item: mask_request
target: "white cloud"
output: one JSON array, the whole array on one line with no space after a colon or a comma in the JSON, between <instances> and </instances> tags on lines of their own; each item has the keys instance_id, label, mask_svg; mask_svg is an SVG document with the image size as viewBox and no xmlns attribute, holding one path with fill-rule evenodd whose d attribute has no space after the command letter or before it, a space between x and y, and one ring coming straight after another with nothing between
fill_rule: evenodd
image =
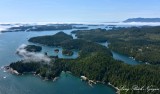
<instances>
[{"instance_id":1,"label":"white cloud","mask_svg":"<svg viewBox=\"0 0 160 94\"><path fill-rule=\"evenodd\" d=\"M48 63L49 61L50 63L50 58L41 53L29 52L24 49L27 45L26 44L22 44L19 48L18 46L17 53L17 54L23 57L24 59L24 61L28 62L32 61L37 62L39 62L43 61Z\"/></svg>"}]
</instances>

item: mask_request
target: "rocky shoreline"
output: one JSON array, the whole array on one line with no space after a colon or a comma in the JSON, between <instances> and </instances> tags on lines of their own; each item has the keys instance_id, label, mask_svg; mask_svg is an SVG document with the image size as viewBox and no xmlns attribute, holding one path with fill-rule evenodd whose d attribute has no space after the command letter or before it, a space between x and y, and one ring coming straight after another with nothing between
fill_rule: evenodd
<instances>
[{"instance_id":1,"label":"rocky shoreline","mask_svg":"<svg viewBox=\"0 0 160 94\"><path fill-rule=\"evenodd\" d=\"M116 87L109 82L108 81L108 85L114 88L114 90L115 88L117 92L116 93L116 94L120 94L120 89L117 87Z\"/></svg>"},{"instance_id":2,"label":"rocky shoreline","mask_svg":"<svg viewBox=\"0 0 160 94\"><path fill-rule=\"evenodd\" d=\"M98 83L105 84L105 82L100 81L96 81L88 79L86 76L82 76L80 77L82 81L87 81L90 86L92 87L92 84L97 84ZM116 90L116 94L120 94L120 91L118 87L116 87L109 82L106 84L108 85L115 89Z\"/></svg>"},{"instance_id":3,"label":"rocky shoreline","mask_svg":"<svg viewBox=\"0 0 160 94\"><path fill-rule=\"evenodd\" d=\"M89 79L85 76L82 76L80 77L82 81L84 81L88 82L88 83L92 88L93 86L93 84L102 83L100 84L105 84L105 82L100 81L96 81ZM27 74L28 72L26 73L24 73L22 74L15 70L9 66L4 66L3 69L7 72L12 73L10 74L20 75ZM109 82L106 84L110 86L116 90L116 94L120 94L120 91L118 87L116 87ZM41 78L46 81L47 81L51 79L46 78L47 77L43 77L39 74L34 73L36 72L29 72L31 74L32 74ZM59 77L56 77L52 79L51 80L53 80L53 82L57 80L58 80ZM69 71L65 72L68 73L72 73ZM63 72L63 71L62 70L62 72Z\"/></svg>"},{"instance_id":4,"label":"rocky shoreline","mask_svg":"<svg viewBox=\"0 0 160 94\"><path fill-rule=\"evenodd\" d=\"M28 74L32 74L41 78L47 81L48 80L53 80L53 82L57 80L59 77L55 77L52 79L48 79L47 77L43 77L39 74L37 74L34 72L26 72L22 74L15 70L9 66L4 66L3 69L7 72L11 73L12 74L19 75Z\"/></svg>"},{"instance_id":5,"label":"rocky shoreline","mask_svg":"<svg viewBox=\"0 0 160 94\"><path fill-rule=\"evenodd\" d=\"M12 68L8 66L4 66L3 69L8 72L13 74L20 75L20 73Z\"/></svg>"}]
</instances>

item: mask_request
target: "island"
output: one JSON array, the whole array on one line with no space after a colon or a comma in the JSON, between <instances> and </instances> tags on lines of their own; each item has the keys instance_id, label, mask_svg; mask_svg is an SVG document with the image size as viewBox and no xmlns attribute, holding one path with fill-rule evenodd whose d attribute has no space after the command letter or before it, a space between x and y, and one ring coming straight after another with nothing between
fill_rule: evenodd
<instances>
[{"instance_id":1,"label":"island","mask_svg":"<svg viewBox=\"0 0 160 94\"><path fill-rule=\"evenodd\" d=\"M113 42L117 43L116 39L119 41L122 40L122 36L127 35L123 33L122 34L115 34L120 32L113 32L113 35L109 34L112 32L108 31L106 33L104 29L94 29L96 30L91 30L91 32L87 30L81 32L80 34L81 34L81 38L77 39L73 39L72 36L66 34L62 32L60 32L54 35L48 36L40 36L29 39L30 42L44 44L42 45L55 46L61 46L63 50L64 49L71 50L78 50L79 52L79 57L75 59L63 59L59 58L53 59L48 63L44 62L32 62L24 63L24 61L23 60L11 63L8 67L9 67L21 74L28 73L33 73L37 75L39 75L45 79L50 79L52 80L59 76L62 71L66 72L69 71L74 75L83 78L87 79L87 80L90 84L92 83L96 84L97 83L101 83L109 85L113 87L117 90L117 93L124 94L145 94L149 93L156 94L160 93L160 91L153 91L155 92L144 90L141 91L133 90L131 88L135 85L139 86L137 87L142 87L146 88L151 85L155 88L159 88L160 86L160 79L159 81L160 73L160 67L156 65L151 65L143 64L135 65L135 66L127 64L121 61L117 60L114 59L110 49L114 49L112 47L108 48L97 43L105 40L96 40L92 38L87 38L85 35L91 34L90 37L96 37L96 34L99 38L101 36L106 40L107 40L112 43ZM127 92L123 90L123 86L129 88L130 88ZM110 38L110 36L115 37L117 38L115 39ZM74 33L78 34L80 32L78 30L78 33L76 32ZM87 34L82 35L81 33L86 33ZM124 41L127 41L126 37ZM124 42L127 43L129 42ZM115 46L118 47L120 46Z\"/></svg>"},{"instance_id":2,"label":"island","mask_svg":"<svg viewBox=\"0 0 160 94\"><path fill-rule=\"evenodd\" d=\"M88 27L80 27L74 26L73 29L88 29Z\"/></svg>"},{"instance_id":3,"label":"island","mask_svg":"<svg viewBox=\"0 0 160 94\"><path fill-rule=\"evenodd\" d=\"M59 52L59 49L57 49L53 50L57 53Z\"/></svg>"},{"instance_id":4,"label":"island","mask_svg":"<svg viewBox=\"0 0 160 94\"><path fill-rule=\"evenodd\" d=\"M63 49L62 52L62 54L68 56L72 56L73 55L73 51L65 49Z\"/></svg>"},{"instance_id":5,"label":"island","mask_svg":"<svg viewBox=\"0 0 160 94\"><path fill-rule=\"evenodd\" d=\"M29 52L39 52L43 49L42 48L41 46L31 45L27 45L24 49Z\"/></svg>"}]
</instances>

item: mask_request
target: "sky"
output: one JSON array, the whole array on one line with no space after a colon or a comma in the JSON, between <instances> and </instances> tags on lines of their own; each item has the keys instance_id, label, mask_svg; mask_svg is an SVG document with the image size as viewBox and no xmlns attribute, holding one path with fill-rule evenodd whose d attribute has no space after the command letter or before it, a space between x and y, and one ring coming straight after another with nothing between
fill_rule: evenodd
<instances>
[{"instance_id":1,"label":"sky","mask_svg":"<svg viewBox=\"0 0 160 94\"><path fill-rule=\"evenodd\" d=\"M151 18L159 17L160 19L160 0L0 0L0 23L7 22L113 22L122 21L128 18L134 18L138 17Z\"/></svg>"}]
</instances>

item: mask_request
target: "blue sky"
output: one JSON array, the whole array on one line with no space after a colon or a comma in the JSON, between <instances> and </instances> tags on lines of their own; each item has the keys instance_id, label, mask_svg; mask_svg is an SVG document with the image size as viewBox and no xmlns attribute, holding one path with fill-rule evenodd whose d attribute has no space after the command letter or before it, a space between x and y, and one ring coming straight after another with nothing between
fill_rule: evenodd
<instances>
[{"instance_id":1,"label":"blue sky","mask_svg":"<svg viewBox=\"0 0 160 94\"><path fill-rule=\"evenodd\" d=\"M0 22L105 22L118 21L122 21L128 18L143 17L147 18L152 17L160 17L160 0L0 0Z\"/></svg>"}]
</instances>

